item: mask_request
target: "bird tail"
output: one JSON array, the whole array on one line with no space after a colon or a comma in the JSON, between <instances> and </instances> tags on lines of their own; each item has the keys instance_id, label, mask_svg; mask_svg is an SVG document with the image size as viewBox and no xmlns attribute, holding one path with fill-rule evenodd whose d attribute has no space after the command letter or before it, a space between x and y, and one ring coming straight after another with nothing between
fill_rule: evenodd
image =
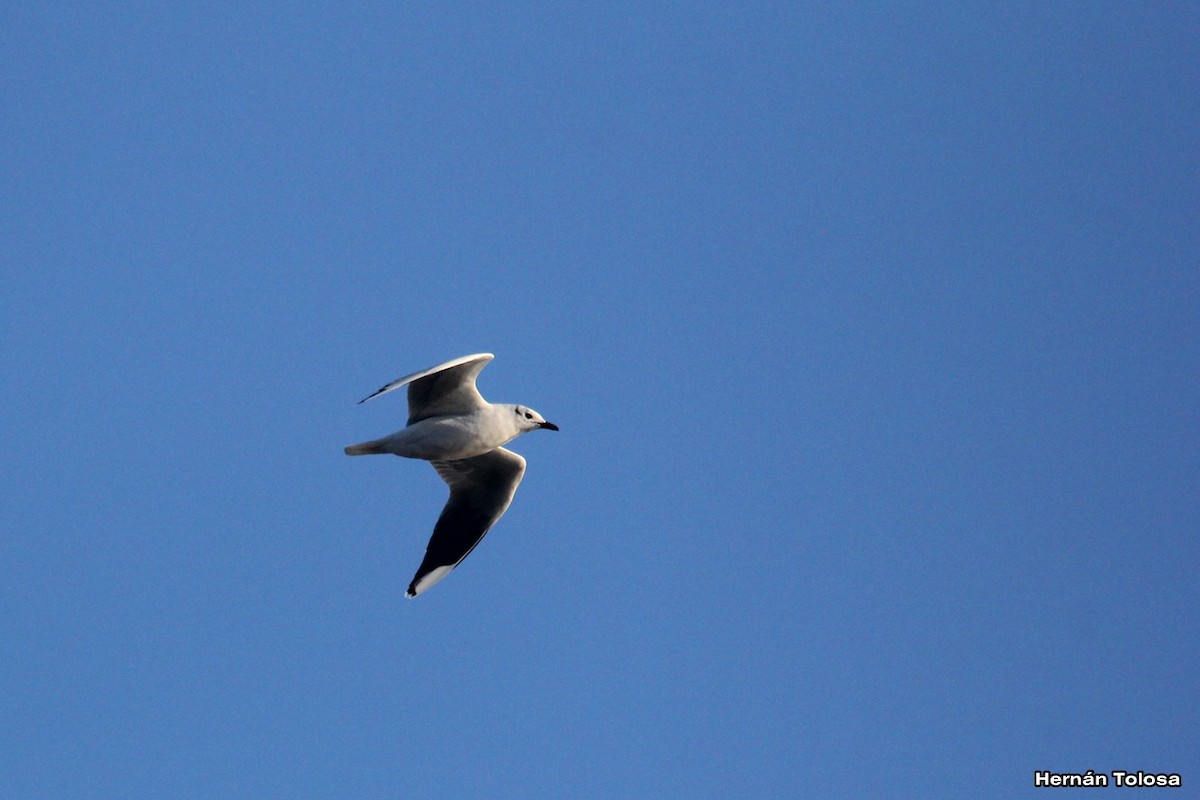
<instances>
[{"instance_id":1,"label":"bird tail","mask_svg":"<svg viewBox=\"0 0 1200 800\"><path fill-rule=\"evenodd\" d=\"M345 454L351 456L377 454L384 454L386 451L382 449L380 444L381 440L373 440L365 442L351 445L344 448Z\"/></svg>"}]
</instances>

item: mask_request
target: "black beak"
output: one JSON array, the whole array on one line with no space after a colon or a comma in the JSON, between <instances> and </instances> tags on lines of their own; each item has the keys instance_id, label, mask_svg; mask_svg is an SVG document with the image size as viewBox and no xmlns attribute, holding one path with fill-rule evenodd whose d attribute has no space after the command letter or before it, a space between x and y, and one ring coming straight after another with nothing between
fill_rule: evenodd
<instances>
[{"instance_id":1,"label":"black beak","mask_svg":"<svg viewBox=\"0 0 1200 800\"><path fill-rule=\"evenodd\" d=\"M554 431L559 431L559 427L551 422L544 421L539 423L539 427L543 429L548 429Z\"/></svg>"}]
</instances>

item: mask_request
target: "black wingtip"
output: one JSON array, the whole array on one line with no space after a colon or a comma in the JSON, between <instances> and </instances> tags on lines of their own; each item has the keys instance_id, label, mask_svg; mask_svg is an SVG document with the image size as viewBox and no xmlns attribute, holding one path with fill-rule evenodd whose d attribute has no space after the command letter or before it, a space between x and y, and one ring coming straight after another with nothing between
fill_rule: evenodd
<instances>
[{"instance_id":1,"label":"black wingtip","mask_svg":"<svg viewBox=\"0 0 1200 800\"><path fill-rule=\"evenodd\" d=\"M384 392L389 386L384 386L378 390L358 401L357 404L362 404Z\"/></svg>"}]
</instances>

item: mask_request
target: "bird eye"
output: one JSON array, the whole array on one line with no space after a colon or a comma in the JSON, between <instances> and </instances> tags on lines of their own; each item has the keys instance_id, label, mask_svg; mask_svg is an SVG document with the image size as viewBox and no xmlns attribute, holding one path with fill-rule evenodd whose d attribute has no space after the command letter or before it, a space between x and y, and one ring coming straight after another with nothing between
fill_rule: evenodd
<instances>
[{"instance_id":1,"label":"bird eye","mask_svg":"<svg viewBox=\"0 0 1200 800\"><path fill-rule=\"evenodd\" d=\"M532 419L532 414L528 412L525 412L525 415L524 415L526 419Z\"/></svg>"}]
</instances>

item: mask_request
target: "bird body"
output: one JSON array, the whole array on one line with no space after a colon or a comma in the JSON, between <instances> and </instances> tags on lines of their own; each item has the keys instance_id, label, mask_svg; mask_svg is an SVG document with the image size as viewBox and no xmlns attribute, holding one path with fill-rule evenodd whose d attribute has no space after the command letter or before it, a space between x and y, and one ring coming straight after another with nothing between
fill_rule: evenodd
<instances>
[{"instance_id":1,"label":"bird body","mask_svg":"<svg viewBox=\"0 0 1200 800\"><path fill-rule=\"evenodd\" d=\"M513 405L496 404L465 414L428 417L411 424L401 430L382 438L346 447L346 455L387 454L430 461L462 459L480 455L503 445L525 432L518 424L518 416Z\"/></svg>"},{"instance_id":2,"label":"bird body","mask_svg":"<svg viewBox=\"0 0 1200 800\"><path fill-rule=\"evenodd\" d=\"M345 447L346 455L390 454L429 461L450 488L450 496L436 524L424 558L405 595L415 597L445 577L473 550L507 509L526 470L526 460L502 446L522 434L535 429L559 430L533 410L521 405L487 403L479 393L474 382L482 369L494 356L484 353L459 358L393 381L359 403L408 385L409 418L407 426L394 434Z\"/></svg>"}]
</instances>

